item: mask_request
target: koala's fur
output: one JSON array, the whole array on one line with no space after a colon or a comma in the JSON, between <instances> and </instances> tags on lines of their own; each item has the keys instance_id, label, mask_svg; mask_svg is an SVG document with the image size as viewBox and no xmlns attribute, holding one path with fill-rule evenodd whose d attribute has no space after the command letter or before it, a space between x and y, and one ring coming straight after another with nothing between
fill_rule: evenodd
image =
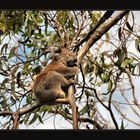
<instances>
[{"instance_id":1,"label":"koala's fur","mask_svg":"<svg viewBox=\"0 0 140 140\"><path fill-rule=\"evenodd\" d=\"M78 75L79 69L76 63L77 62L76 55L76 54L63 47L61 49L60 47L55 50L53 50L53 54L54 53L52 62L42 70L39 74L34 76L34 82L32 86L32 89L37 99L40 103L50 102L54 101L58 98L65 98L66 94L65 92L67 88L68 88L70 84L74 84L75 82L76 81L72 79L77 73Z\"/></svg>"}]
</instances>

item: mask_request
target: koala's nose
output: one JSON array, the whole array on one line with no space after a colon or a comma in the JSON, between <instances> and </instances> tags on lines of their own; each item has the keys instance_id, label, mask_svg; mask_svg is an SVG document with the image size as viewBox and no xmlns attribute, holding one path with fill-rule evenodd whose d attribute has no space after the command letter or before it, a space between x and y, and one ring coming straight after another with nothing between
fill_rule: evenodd
<instances>
[{"instance_id":1,"label":"koala's nose","mask_svg":"<svg viewBox=\"0 0 140 140\"><path fill-rule=\"evenodd\" d=\"M77 58L73 58L75 59L72 61L77 62Z\"/></svg>"}]
</instances>

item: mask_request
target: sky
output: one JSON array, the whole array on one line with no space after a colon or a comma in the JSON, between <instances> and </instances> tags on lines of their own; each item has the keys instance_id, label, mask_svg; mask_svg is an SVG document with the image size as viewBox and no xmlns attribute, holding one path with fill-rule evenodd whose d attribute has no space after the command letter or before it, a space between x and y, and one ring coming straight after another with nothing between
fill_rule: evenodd
<instances>
[{"instance_id":1,"label":"sky","mask_svg":"<svg viewBox=\"0 0 140 140\"><path fill-rule=\"evenodd\" d=\"M64 118L62 116L58 115L55 116L51 115L53 116L49 115L52 116L45 121L44 120L44 124L38 124L37 126L33 125L35 126L27 126L26 129L58 129L56 128L63 129L72 129L72 125L67 121L64 121ZM136 25L136 30L140 31L140 11L134 11L135 18L135 22L137 26ZM102 111L101 115L102 114L106 120L111 120L110 117L109 111L108 113L105 108L100 105L98 106L100 111L101 113ZM125 111L127 114L129 118L133 118L133 119L138 121L139 123L140 119L140 118L139 118L135 115L131 111L128 106L127 108L126 106ZM137 98L139 98L140 100L140 93L139 95L140 88L139 84L140 78L138 77L134 79L134 84L136 87L136 92ZM140 126L137 126L131 123L129 123L126 121L124 121L125 126L127 126L127 129L140 129ZM136 50L134 46L136 45L134 44L136 43L132 42L131 43L129 46L129 50L130 50L134 53L139 56L140 55ZM116 118L120 125L121 121L120 114L119 116L116 112L115 116ZM119 101L120 100L120 96L115 94L116 95L115 99ZM55 125L54 127L54 123L55 121ZM114 127L112 124L112 128Z\"/></svg>"},{"instance_id":2,"label":"sky","mask_svg":"<svg viewBox=\"0 0 140 140\"><path fill-rule=\"evenodd\" d=\"M53 115L51 114L46 116L48 116L48 119L44 120L44 124L39 124L37 121L35 124L28 126L21 125L20 128L23 129L59 129L57 128L62 129L72 129L72 125L67 121L65 121L63 117L60 115ZM134 11L136 25L137 25L136 29L140 31L140 11ZM140 88L139 83L140 79L138 76L134 81L134 85L136 86L136 90L137 98L139 98L140 100L140 93L139 95ZM102 113L102 114L106 120L110 119L110 115L109 112L105 111L107 110L105 109L100 105L99 104L99 109ZM129 108L127 108L126 111L127 113L129 118L133 118L133 119L138 121L139 122L140 122L140 118L136 117L136 115L135 115L131 112ZM131 123L127 124L127 123L126 121L127 129L140 129L140 127L137 126ZM134 42L132 42L129 49L133 52L139 56L140 55L136 50L134 46L135 46ZM121 119L118 114L115 114L116 117L119 123L121 122ZM120 96L118 96L120 95L116 96L116 100L118 99L119 101ZM0 81L2 80L0 76Z\"/></svg>"}]
</instances>

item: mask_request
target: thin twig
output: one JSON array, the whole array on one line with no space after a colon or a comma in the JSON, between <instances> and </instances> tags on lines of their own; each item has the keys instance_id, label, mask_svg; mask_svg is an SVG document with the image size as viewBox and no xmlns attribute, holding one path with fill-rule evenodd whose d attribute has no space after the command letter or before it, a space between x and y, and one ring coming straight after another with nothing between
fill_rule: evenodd
<instances>
[{"instance_id":1,"label":"thin twig","mask_svg":"<svg viewBox=\"0 0 140 140\"><path fill-rule=\"evenodd\" d=\"M96 30L90 37L83 47L82 47L78 53L78 58L77 56L78 60L78 63L81 63L82 59L88 51L92 45L102 37L109 29L113 26L121 19L127 14L128 14L129 11L123 11L121 12L120 12L110 19Z\"/></svg>"}]
</instances>

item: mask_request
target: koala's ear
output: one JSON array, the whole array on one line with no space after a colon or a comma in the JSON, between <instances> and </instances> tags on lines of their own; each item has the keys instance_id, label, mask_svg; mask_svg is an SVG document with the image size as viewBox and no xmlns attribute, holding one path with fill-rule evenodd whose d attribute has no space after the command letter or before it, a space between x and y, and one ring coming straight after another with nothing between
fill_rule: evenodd
<instances>
[{"instance_id":1,"label":"koala's ear","mask_svg":"<svg viewBox=\"0 0 140 140\"><path fill-rule=\"evenodd\" d=\"M60 53L61 51L61 47L60 46L56 46L54 52L55 53Z\"/></svg>"},{"instance_id":2,"label":"koala's ear","mask_svg":"<svg viewBox=\"0 0 140 140\"><path fill-rule=\"evenodd\" d=\"M55 53L60 53L61 51L61 47L59 46L51 46L50 48L51 52L57 54Z\"/></svg>"}]
</instances>

